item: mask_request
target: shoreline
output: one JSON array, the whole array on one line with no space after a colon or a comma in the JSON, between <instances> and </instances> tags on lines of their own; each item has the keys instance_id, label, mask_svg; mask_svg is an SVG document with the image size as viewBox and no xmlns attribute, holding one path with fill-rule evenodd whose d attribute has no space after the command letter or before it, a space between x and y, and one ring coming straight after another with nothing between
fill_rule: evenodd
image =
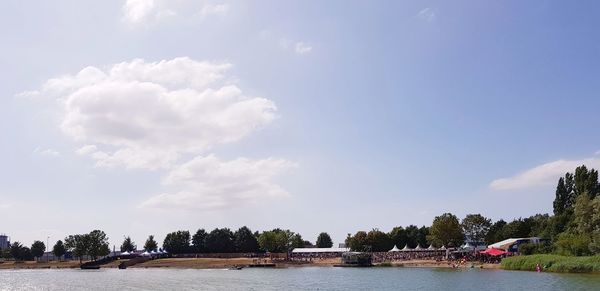
<instances>
[{"instance_id":1,"label":"shoreline","mask_svg":"<svg viewBox=\"0 0 600 291\"><path fill-rule=\"evenodd\" d=\"M219 258L164 258L152 260L134 265L128 268L139 269L152 268L187 269L226 269L235 266L242 266L246 267L254 263L252 258L229 258L225 259ZM0 270L13 269L78 269L80 266L79 261L43 262L27 261L29 262L6 262L0 263ZM400 268L404 267L411 268L442 268L453 269L451 262L446 261L424 260L410 260L387 263L377 263L372 266L376 268ZM275 262L275 268L291 268L314 267L334 267L334 265L340 264L340 258L328 259L324 259L314 260L310 262ZM459 269L474 268L483 269L501 269L500 264L485 264L474 262L456 267ZM117 268L120 263L127 260L119 260L100 266L102 269L108 269Z\"/></svg>"}]
</instances>

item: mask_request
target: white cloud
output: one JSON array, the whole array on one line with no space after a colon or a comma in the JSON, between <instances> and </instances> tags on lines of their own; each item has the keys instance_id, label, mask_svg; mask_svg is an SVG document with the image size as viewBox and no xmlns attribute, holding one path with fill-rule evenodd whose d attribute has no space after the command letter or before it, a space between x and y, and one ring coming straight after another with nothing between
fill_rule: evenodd
<instances>
[{"instance_id":1,"label":"white cloud","mask_svg":"<svg viewBox=\"0 0 600 291\"><path fill-rule=\"evenodd\" d=\"M302 54L306 54L312 51L313 47L302 42L297 42L295 46L295 52L302 55Z\"/></svg>"},{"instance_id":2,"label":"white cloud","mask_svg":"<svg viewBox=\"0 0 600 291\"><path fill-rule=\"evenodd\" d=\"M58 151L51 149L44 149L37 147L39 148L34 149L33 153L38 154L43 156L52 157L56 157L60 156L60 153Z\"/></svg>"},{"instance_id":3,"label":"white cloud","mask_svg":"<svg viewBox=\"0 0 600 291\"><path fill-rule=\"evenodd\" d=\"M91 154L99 166L157 169L168 167L182 155L202 153L217 145L237 141L272 121L275 117L276 105L266 98L246 96L235 84L225 82L225 75L231 64L223 63L199 62L185 57L157 62L146 62L140 59L113 65L104 70L94 67L87 67L76 74L48 80L43 86L41 93L57 97L65 110L61 127L64 133L87 146L79 150L80 154Z\"/></svg>"},{"instance_id":4,"label":"white cloud","mask_svg":"<svg viewBox=\"0 0 600 291\"><path fill-rule=\"evenodd\" d=\"M585 158L587 159L573 160L559 160L543 164L530 169L526 170L511 177L498 179L491 182L490 187L495 190L517 190L555 185L559 177L564 176L565 173L574 171L577 166L586 165L587 167L600 168L600 158Z\"/></svg>"},{"instance_id":5,"label":"white cloud","mask_svg":"<svg viewBox=\"0 0 600 291\"><path fill-rule=\"evenodd\" d=\"M123 15L122 19L124 22L134 26L156 22L170 17L177 16L185 19L202 18L210 16L226 16L230 10L230 5L227 3L215 3L211 1L200 1L182 0L178 1L166 0L127 0L122 7L122 11Z\"/></svg>"},{"instance_id":6,"label":"white cloud","mask_svg":"<svg viewBox=\"0 0 600 291\"><path fill-rule=\"evenodd\" d=\"M306 43L301 41L295 42L287 38L280 38L278 42L279 46L284 50L289 50L294 52L300 55L308 54L309 53L313 50L312 46ZM260 34L261 38L266 38L268 35L267 36L263 30Z\"/></svg>"},{"instance_id":7,"label":"white cloud","mask_svg":"<svg viewBox=\"0 0 600 291\"><path fill-rule=\"evenodd\" d=\"M207 152L220 145L235 142L268 124L276 118L276 105L266 98L247 96L226 74L233 65L226 63L202 62L183 57L156 62L148 62L138 59L101 68L89 66L74 74L51 79L45 82L39 91L40 95L56 98L62 109L61 130L80 146L75 154L91 157L97 167L155 170L169 170L162 186L170 189L169 193L151 197L141 207L171 209L180 204L195 208L209 209L249 203L258 200L289 195L286 191L271 180L293 164L285 160L272 158L259 160L240 158L223 162ZM53 154L48 150L36 149L41 154ZM190 161L185 160L191 156L198 156Z\"/></svg>"},{"instance_id":8,"label":"white cloud","mask_svg":"<svg viewBox=\"0 0 600 291\"><path fill-rule=\"evenodd\" d=\"M220 4L215 4L205 3L200 12L201 16L205 16L204 17L212 15L220 16L224 16L228 13L230 8L229 4L222 3Z\"/></svg>"},{"instance_id":9,"label":"white cloud","mask_svg":"<svg viewBox=\"0 0 600 291\"><path fill-rule=\"evenodd\" d=\"M141 23L145 21L149 18L153 16L157 9L156 4L154 0L127 0L123 7L123 20L130 23L135 24Z\"/></svg>"},{"instance_id":10,"label":"white cloud","mask_svg":"<svg viewBox=\"0 0 600 291\"><path fill-rule=\"evenodd\" d=\"M428 22L431 22L435 20L436 16L436 14L434 10L430 8L423 8L417 15L417 17Z\"/></svg>"},{"instance_id":11,"label":"white cloud","mask_svg":"<svg viewBox=\"0 0 600 291\"><path fill-rule=\"evenodd\" d=\"M255 160L240 158L229 161L221 161L213 155L204 157L199 156L186 163L174 168L162 182L165 186L177 189L172 193L167 193L154 196L142 203L140 207L166 210L170 209L187 210L210 209L237 206L259 202L266 199L289 196L288 192L272 181L273 178L294 165L285 159L270 159Z\"/></svg>"}]
</instances>

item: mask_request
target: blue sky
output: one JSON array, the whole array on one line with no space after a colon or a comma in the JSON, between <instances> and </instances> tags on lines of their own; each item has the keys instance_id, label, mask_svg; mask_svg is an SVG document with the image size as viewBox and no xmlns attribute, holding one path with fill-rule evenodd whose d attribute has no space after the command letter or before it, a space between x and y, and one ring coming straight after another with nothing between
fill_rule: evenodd
<instances>
[{"instance_id":1,"label":"blue sky","mask_svg":"<svg viewBox=\"0 0 600 291\"><path fill-rule=\"evenodd\" d=\"M397 225L430 224L434 216L450 211L461 217L470 212L505 219L550 212L556 178L580 164L600 168L598 125L600 58L600 3L582 0L575 5L557 1L483 3L479 1L363 1L138 1L7 1L0 13L0 31L4 41L0 49L0 207L6 221L0 230L25 243L50 236L51 241L96 228L105 230L115 245L127 234L140 244L151 233L162 239L167 232L179 229L250 226L253 230L288 227L312 241L320 231L330 232L337 243L342 241L346 233L377 228L387 231Z\"/></svg>"}]
</instances>

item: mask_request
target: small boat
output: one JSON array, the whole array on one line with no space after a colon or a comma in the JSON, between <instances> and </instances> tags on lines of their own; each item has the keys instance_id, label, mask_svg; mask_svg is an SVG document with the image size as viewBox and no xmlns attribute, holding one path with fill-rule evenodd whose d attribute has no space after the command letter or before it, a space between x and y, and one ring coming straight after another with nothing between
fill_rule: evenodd
<instances>
[{"instance_id":1,"label":"small boat","mask_svg":"<svg viewBox=\"0 0 600 291\"><path fill-rule=\"evenodd\" d=\"M230 267L229 270L242 270L243 268L243 266L232 266L234 267Z\"/></svg>"},{"instance_id":2,"label":"small boat","mask_svg":"<svg viewBox=\"0 0 600 291\"><path fill-rule=\"evenodd\" d=\"M100 266L98 265L82 265L80 268L84 270L96 270L100 269Z\"/></svg>"}]
</instances>

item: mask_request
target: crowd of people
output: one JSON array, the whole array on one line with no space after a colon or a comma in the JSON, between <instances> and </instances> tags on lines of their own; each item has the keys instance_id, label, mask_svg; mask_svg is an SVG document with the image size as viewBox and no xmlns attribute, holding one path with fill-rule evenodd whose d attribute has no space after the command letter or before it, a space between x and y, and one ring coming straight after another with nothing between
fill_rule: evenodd
<instances>
[{"instance_id":1,"label":"crowd of people","mask_svg":"<svg viewBox=\"0 0 600 291\"><path fill-rule=\"evenodd\" d=\"M376 263L388 262L397 261L416 260L423 259L440 261L444 259L446 255L446 250L425 250L423 251L395 252L378 252L372 253L373 257L373 262Z\"/></svg>"}]
</instances>

